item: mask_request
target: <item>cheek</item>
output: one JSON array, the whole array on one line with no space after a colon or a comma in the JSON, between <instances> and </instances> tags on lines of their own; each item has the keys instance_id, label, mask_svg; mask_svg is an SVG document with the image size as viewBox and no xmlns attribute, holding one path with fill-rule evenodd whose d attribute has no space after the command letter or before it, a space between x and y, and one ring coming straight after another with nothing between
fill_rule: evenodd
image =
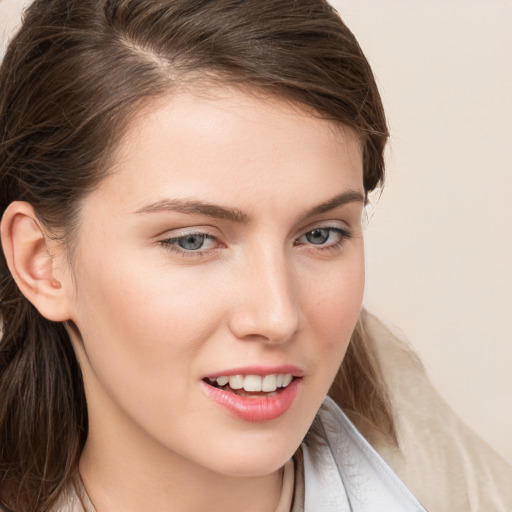
<instances>
[{"instance_id":1,"label":"cheek","mask_svg":"<svg viewBox=\"0 0 512 512\"><path fill-rule=\"evenodd\" d=\"M118 252L112 247L107 247L104 253L109 256L109 260L92 257L81 265L79 279L77 286L77 315L83 318L82 323L86 325L92 320L96 324L98 319L112 331L122 333L130 340L135 333L147 333L139 341L145 345L152 342L164 341L172 334L189 334L193 339L195 330L201 331L207 328L208 320L216 313L212 307L211 291L205 288L217 288L211 277L204 279L191 269L181 269L170 268L160 259L144 258L145 252L130 251L130 258Z\"/></svg>"},{"instance_id":2,"label":"cheek","mask_svg":"<svg viewBox=\"0 0 512 512\"><path fill-rule=\"evenodd\" d=\"M309 328L313 331L316 342L314 350L320 364L334 377L339 365L342 361L353 331L360 314L364 288L364 259L361 251L360 256L342 261L339 266L334 266L322 280L316 280L308 286L309 299L304 302L308 305L305 314L308 319Z\"/></svg>"},{"instance_id":3,"label":"cheek","mask_svg":"<svg viewBox=\"0 0 512 512\"><path fill-rule=\"evenodd\" d=\"M308 306L309 313L316 323L324 325L326 329L332 329L336 332L342 331L345 324L350 325L354 324L360 312L364 289L364 259L361 251L361 256L351 258L334 265L320 278L310 279L306 293L309 295Z\"/></svg>"},{"instance_id":4,"label":"cheek","mask_svg":"<svg viewBox=\"0 0 512 512\"><path fill-rule=\"evenodd\" d=\"M164 273L157 276L142 272L130 273L128 264L122 269L119 264L116 271L96 273L95 278L87 280L85 274L79 284L77 327L82 335L85 357L81 364L89 390L90 407L100 411L109 410L105 404L113 402L136 423L145 425L148 430L162 428L176 421L175 410L180 410L184 415L194 402L193 392L190 383L198 379L198 355L218 324L216 310L187 283ZM121 278L127 275L131 276L129 280Z\"/></svg>"},{"instance_id":5,"label":"cheek","mask_svg":"<svg viewBox=\"0 0 512 512\"><path fill-rule=\"evenodd\" d=\"M82 336L89 363L96 376L103 381L124 381L129 388L137 380L140 385L157 386L172 379L175 386L188 379L173 378L188 376L194 371L194 355L199 352L203 343L210 338L218 323L219 305L205 289L199 290L185 272L173 273L166 269L143 270L145 265L117 257L115 266L103 261L101 266L94 265L82 266L77 285L77 313L76 324Z\"/></svg>"}]
</instances>

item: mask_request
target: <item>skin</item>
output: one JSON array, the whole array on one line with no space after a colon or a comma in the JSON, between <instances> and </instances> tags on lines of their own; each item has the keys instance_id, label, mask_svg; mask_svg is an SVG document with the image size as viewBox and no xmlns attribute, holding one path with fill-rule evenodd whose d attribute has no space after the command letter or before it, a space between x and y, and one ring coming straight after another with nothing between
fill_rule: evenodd
<instances>
[{"instance_id":1,"label":"skin","mask_svg":"<svg viewBox=\"0 0 512 512\"><path fill-rule=\"evenodd\" d=\"M98 511L249 511L273 510L279 499L283 466L300 444L332 382L342 360L361 308L364 283L364 256L361 220L363 204L362 159L359 141L350 130L308 114L299 107L278 99L267 99L221 87L208 97L183 92L157 101L139 115L128 130L116 156L113 172L83 201L72 263L57 276L74 329L70 335L83 372L89 411L90 432L79 466L87 490ZM305 372L296 399L285 415L270 421L254 423L241 420L214 403L200 387L204 376L230 368L251 365L269 365L294 364ZM176 200L197 201L236 211L237 219L219 218L198 210L186 213L170 208ZM180 250L178 243L189 234L208 234L199 250ZM322 212L313 210L348 192L350 201ZM320 245L310 233L323 228Z\"/></svg>"}]
</instances>

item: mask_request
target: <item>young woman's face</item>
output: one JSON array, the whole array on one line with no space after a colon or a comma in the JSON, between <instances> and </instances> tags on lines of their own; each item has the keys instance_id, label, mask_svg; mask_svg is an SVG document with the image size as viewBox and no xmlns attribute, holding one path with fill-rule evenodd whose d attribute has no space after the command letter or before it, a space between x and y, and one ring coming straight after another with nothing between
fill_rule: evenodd
<instances>
[{"instance_id":1,"label":"young woman's face","mask_svg":"<svg viewBox=\"0 0 512 512\"><path fill-rule=\"evenodd\" d=\"M80 334L73 338L84 376L89 410L90 429L89 442L140 462L149 454L227 475L252 476L273 473L291 457L306 433L338 370L360 311L364 281L364 264L361 219L364 198L361 148L355 135L331 122L315 118L296 107L279 100L262 99L226 88L208 98L182 93L162 101L135 120L116 157L116 168L83 203L73 268L72 318Z\"/></svg>"}]
</instances>

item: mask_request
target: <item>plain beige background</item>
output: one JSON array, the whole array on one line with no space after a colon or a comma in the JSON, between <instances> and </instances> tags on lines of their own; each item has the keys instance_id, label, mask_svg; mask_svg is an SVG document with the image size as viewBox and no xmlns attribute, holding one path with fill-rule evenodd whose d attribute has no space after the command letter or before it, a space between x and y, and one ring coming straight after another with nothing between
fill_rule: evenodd
<instances>
[{"instance_id":1,"label":"plain beige background","mask_svg":"<svg viewBox=\"0 0 512 512\"><path fill-rule=\"evenodd\" d=\"M392 134L388 156L388 174L386 186L367 229L367 273L366 306L405 334L419 353L434 383L459 415L511 463L512 459L512 46L512 2L508 0L358 0L333 0L334 4L357 37L371 63L380 86Z\"/></svg>"},{"instance_id":2,"label":"plain beige background","mask_svg":"<svg viewBox=\"0 0 512 512\"><path fill-rule=\"evenodd\" d=\"M460 416L511 463L512 452L512 189L512 1L506 0L332 0L335 6L355 34L373 67L383 96L392 134L388 158L388 175L384 193L369 213L371 219L367 228L367 267L366 306L409 339L421 357L434 383ZM19 19L24 0L0 0L0 54Z\"/></svg>"}]
</instances>

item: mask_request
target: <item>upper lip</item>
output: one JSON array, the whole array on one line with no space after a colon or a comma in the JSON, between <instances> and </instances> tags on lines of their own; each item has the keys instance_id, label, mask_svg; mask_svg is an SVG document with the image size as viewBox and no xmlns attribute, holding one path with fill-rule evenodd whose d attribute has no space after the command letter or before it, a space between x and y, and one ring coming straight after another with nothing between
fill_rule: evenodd
<instances>
[{"instance_id":1,"label":"upper lip","mask_svg":"<svg viewBox=\"0 0 512 512\"><path fill-rule=\"evenodd\" d=\"M287 364L282 365L270 366L255 365L226 369L217 371L204 376L204 378L208 378L213 379L222 376L227 376L240 375L244 376L251 375L256 375L263 376L277 374L290 374L294 377L304 377L304 370L295 365Z\"/></svg>"}]
</instances>

